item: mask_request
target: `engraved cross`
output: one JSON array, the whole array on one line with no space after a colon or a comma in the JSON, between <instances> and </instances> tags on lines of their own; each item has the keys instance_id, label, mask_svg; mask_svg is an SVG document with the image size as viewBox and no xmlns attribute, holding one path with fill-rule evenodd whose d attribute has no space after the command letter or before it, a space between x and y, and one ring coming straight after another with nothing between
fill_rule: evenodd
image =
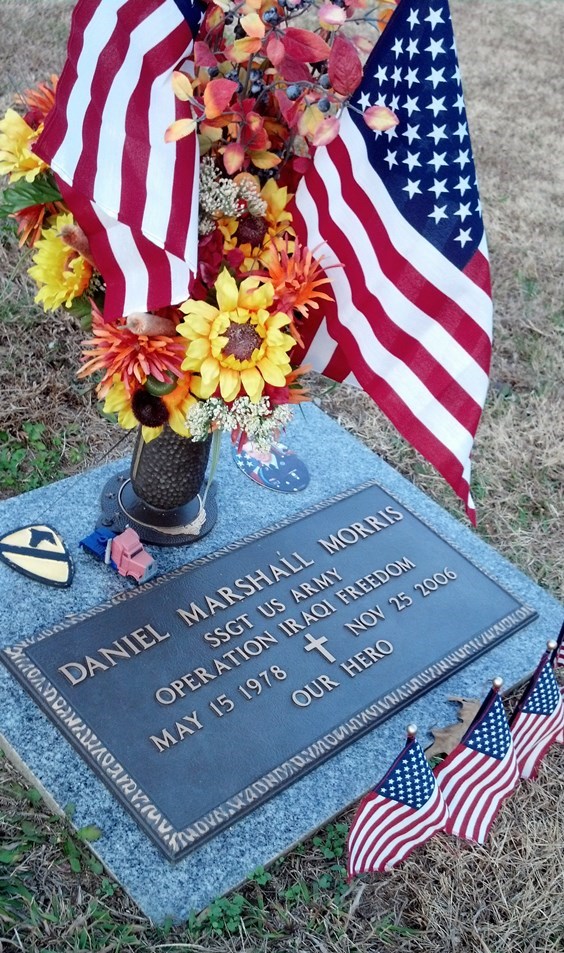
<instances>
[{"instance_id":1,"label":"engraved cross","mask_svg":"<svg viewBox=\"0 0 564 953\"><path fill-rule=\"evenodd\" d=\"M323 636L317 639L313 637L310 633L306 633L304 637L308 641L308 645L304 646L304 650L308 652L313 650L317 650L325 658L332 663L336 661L336 659L323 645L328 641L326 637Z\"/></svg>"}]
</instances>

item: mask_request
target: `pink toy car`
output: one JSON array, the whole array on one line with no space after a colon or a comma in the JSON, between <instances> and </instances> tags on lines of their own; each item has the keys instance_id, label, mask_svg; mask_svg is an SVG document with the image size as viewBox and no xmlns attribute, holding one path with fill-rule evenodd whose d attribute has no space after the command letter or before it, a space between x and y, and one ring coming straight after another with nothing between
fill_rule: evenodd
<instances>
[{"instance_id":1,"label":"pink toy car","mask_svg":"<svg viewBox=\"0 0 564 953\"><path fill-rule=\"evenodd\" d=\"M155 574L153 558L145 551L137 533L133 529L128 527L125 531L108 541L108 548L106 561L114 565L118 573L123 576L134 579L138 583L145 582Z\"/></svg>"}]
</instances>

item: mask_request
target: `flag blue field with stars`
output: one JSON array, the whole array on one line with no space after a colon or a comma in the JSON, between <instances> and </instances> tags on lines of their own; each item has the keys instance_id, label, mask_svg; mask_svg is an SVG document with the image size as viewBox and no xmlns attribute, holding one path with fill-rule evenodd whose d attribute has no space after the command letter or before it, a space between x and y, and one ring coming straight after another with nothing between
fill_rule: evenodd
<instances>
[{"instance_id":1,"label":"flag blue field with stars","mask_svg":"<svg viewBox=\"0 0 564 953\"><path fill-rule=\"evenodd\" d=\"M385 132L374 132L353 112L352 118L365 140L376 167L387 167L386 185L397 207L412 225L454 263L461 268L470 260L483 236L482 216L451 20L447 5L440 3L401 3L393 17L393 31L385 31L366 65L364 80L352 102L362 111L373 105L386 106L398 115L401 124Z\"/></svg>"}]
</instances>

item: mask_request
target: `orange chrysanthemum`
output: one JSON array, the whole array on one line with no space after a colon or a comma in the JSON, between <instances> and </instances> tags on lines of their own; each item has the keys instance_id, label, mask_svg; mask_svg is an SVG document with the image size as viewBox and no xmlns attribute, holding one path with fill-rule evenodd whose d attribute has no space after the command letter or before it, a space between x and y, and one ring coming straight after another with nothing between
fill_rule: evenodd
<instances>
[{"instance_id":1,"label":"orange chrysanthemum","mask_svg":"<svg viewBox=\"0 0 564 953\"><path fill-rule=\"evenodd\" d=\"M28 124L34 128L44 121L46 117L53 107L55 102L55 94L58 81L58 75L52 74L48 83L41 83L35 88L26 90L21 96L16 97L16 100L26 106L28 110L25 119Z\"/></svg>"},{"instance_id":2,"label":"orange chrysanthemum","mask_svg":"<svg viewBox=\"0 0 564 953\"><path fill-rule=\"evenodd\" d=\"M270 247L263 255L263 261L266 266L275 291L274 303L278 309L290 315L297 312L306 319L310 308L319 309L319 304L315 299L333 300L332 296L318 290L320 286L330 283L321 266L310 250L296 240L292 243L293 249L290 255L287 244L281 248ZM304 346L294 321L291 322L290 331L297 343Z\"/></svg>"},{"instance_id":3,"label":"orange chrysanthemum","mask_svg":"<svg viewBox=\"0 0 564 953\"><path fill-rule=\"evenodd\" d=\"M92 329L94 337L82 343L86 349L83 353L84 366L79 370L77 377L83 378L101 370L106 371L97 388L97 392L101 399L105 398L113 384L117 375L123 384L129 398L135 388L144 384L150 375L159 381L164 383L170 380L169 374L179 377L184 376L180 366L185 355L185 342L180 338L173 338L162 335L150 336L133 334L124 324L105 324L98 308L93 303L92 310Z\"/></svg>"},{"instance_id":4,"label":"orange chrysanthemum","mask_svg":"<svg viewBox=\"0 0 564 953\"><path fill-rule=\"evenodd\" d=\"M30 206L12 214L10 217L16 221L17 225L17 233L19 236L19 247L22 247L26 243L32 246L38 241L41 235L41 231L44 226L45 218L51 215L56 215L64 212L64 208L63 204L58 202Z\"/></svg>"}]
</instances>

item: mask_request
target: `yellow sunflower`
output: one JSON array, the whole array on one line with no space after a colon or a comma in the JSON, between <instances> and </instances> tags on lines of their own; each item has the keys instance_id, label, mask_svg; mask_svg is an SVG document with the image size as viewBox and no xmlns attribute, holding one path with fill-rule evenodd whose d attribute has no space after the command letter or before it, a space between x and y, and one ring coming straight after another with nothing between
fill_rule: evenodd
<instances>
[{"instance_id":1,"label":"yellow sunflower","mask_svg":"<svg viewBox=\"0 0 564 953\"><path fill-rule=\"evenodd\" d=\"M177 326L177 332L190 340L182 368L200 374L201 379L197 393L198 398L207 399L219 388L223 400L230 402L245 392L253 402L259 401L266 383L275 387L284 387L291 370L288 353L294 345L293 338L280 330L291 322L289 316L281 311L273 313L267 310L273 302L274 290L271 282L262 283L256 278L248 277L239 286L226 269L222 270L215 284L218 308L205 302L190 300L180 307L187 319ZM193 379L192 390L196 393Z\"/></svg>"},{"instance_id":2,"label":"yellow sunflower","mask_svg":"<svg viewBox=\"0 0 564 953\"><path fill-rule=\"evenodd\" d=\"M189 409L196 401L190 392L190 376L178 382L177 386L171 393L158 397L150 394L141 387L133 395L127 390L119 374L115 374L111 386L107 392L103 408L105 413L116 413L119 425L125 429L132 429L141 424L143 439L147 443L159 436L166 422L179 436L190 437L191 433L185 420ZM158 420L162 421L155 426L149 425Z\"/></svg>"},{"instance_id":3,"label":"yellow sunflower","mask_svg":"<svg viewBox=\"0 0 564 953\"><path fill-rule=\"evenodd\" d=\"M60 232L63 226L75 224L71 213L59 214L54 223L47 229L43 230L41 239L36 242L33 259L35 263L27 272L37 283L39 290L34 302L43 304L44 310L56 310L64 303L68 309L74 299L82 294L88 286L92 275L92 266L67 244L61 239Z\"/></svg>"},{"instance_id":4,"label":"yellow sunflower","mask_svg":"<svg viewBox=\"0 0 564 953\"><path fill-rule=\"evenodd\" d=\"M38 175L49 167L38 157L32 153L29 147L32 141L36 140L42 127L36 130L32 129L19 114L12 109L8 109L4 117L0 122L0 174L9 174L11 184L23 178L28 182L32 182Z\"/></svg>"},{"instance_id":5,"label":"yellow sunflower","mask_svg":"<svg viewBox=\"0 0 564 953\"><path fill-rule=\"evenodd\" d=\"M292 196L286 187L279 187L273 179L269 179L261 190L260 195L266 205L265 217L247 216L241 219L226 217L220 219L217 224L224 237L224 252L237 248L245 257L240 269L244 273L263 267L262 256L273 241L276 246L285 243L284 235L295 234L291 227L292 215L286 208Z\"/></svg>"}]
</instances>

